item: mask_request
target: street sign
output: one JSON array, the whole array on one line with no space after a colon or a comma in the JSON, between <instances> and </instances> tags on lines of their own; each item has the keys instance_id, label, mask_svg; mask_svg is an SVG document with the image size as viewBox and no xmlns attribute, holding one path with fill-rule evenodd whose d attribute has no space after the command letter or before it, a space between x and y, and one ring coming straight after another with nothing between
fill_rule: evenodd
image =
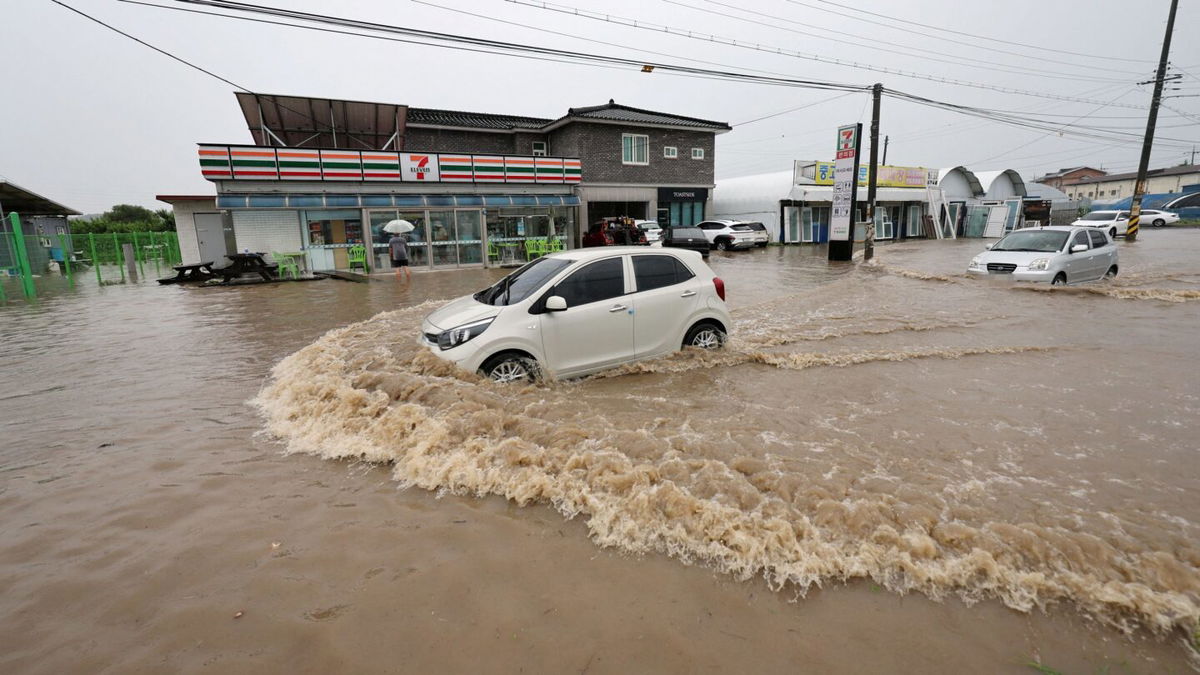
<instances>
[{"instance_id":1,"label":"street sign","mask_svg":"<svg viewBox=\"0 0 1200 675\"><path fill-rule=\"evenodd\" d=\"M862 127L861 123L839 127L835 160L830 233L829 238L830 242L852 242L852 236L858 169L858 154ZM849 259L848 251L844 258L840 256L836 259ZM830 256L834 260L834 252L831 247Z\"/></svg>"}]
</instances>

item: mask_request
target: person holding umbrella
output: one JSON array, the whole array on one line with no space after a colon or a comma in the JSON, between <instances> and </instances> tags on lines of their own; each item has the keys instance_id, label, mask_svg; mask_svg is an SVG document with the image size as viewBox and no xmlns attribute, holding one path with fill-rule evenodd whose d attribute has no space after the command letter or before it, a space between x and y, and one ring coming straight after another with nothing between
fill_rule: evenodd
<instances>
[{"instance_id":1,"label":"person holding umbrella","mask_svg":"<svg viewBox=\"0 0 1200 675\"><path fill-rule=\"evenodd\" d=\"M388 244L392 266L395 270L397 281L401 280L402 269L406 280L411 282L411 268L409 264L407 245L408 241L405 234L414 230L413 224L406 220L398 219L387 222L383 229L393 235L389 240Z\"/></svg>"}]
</instances>

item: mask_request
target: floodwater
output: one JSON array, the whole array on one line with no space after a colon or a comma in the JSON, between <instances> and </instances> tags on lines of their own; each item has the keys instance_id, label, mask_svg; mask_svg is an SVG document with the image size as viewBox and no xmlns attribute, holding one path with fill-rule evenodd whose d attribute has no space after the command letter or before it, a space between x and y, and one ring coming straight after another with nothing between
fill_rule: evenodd
<instances>
[{"instance_id":1,"label":"floodwater","mask_svg":"<svg viewBox=\"0 0 1200 675\"><path fill-rule=\"evenodd\" d=\"M966 279L962 272L981 240L880 245L876 265L827 264L822 249L779 248L713 256L711 265L726 281L736 326L729 348L719 353L688 352L574 382L504 388L451 369L413 344L420 318L441 302L489 283L499 270L420 274L410 284L331 281L213 289L142 286L51 288L33 305L11 300L0 312L0 666L3 672L418 672L1029 672L1033 663L1064 672L1187 672L1200 664L1189 642L1200 618L1200 338L1200 230L1149 231L1122 251L1118 280L1062 289L1015 287Z\"/></svg>"}]
</instances>

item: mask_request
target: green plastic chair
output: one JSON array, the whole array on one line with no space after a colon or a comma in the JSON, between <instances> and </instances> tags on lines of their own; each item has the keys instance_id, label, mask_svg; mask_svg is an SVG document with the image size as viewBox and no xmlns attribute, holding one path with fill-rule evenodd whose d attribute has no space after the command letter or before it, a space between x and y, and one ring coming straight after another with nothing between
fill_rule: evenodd
<instances>
[{"instance_id":1,"label":"green plastic chair","mask_svg":"<svg viewBox=\"0 0 1200 675\"><path fill-rule=\"evenodd\" d=\"M364 245L353 245L348 249L349 269L352 270L356 267L361 267L365 274L368 270L366 259L366 250Z\"/></svg>"},{"instance_id":2,"label":"green plastic chair","mask_svg":"<svg viewBox=\"0 0 1200 675\"><path fill-rule=\"evenodd\" d=\"M493 242L489 241L487 245L487 254L490 262L494 262L499 261L501 255L498 247Z\"/></svg>"},{"instance_id":3,"label":"green plastic chair","mask_svg":"<svg viewBox=\"0 0 1200 675\"><path fill-rule=\"evenodd\" d=\"M563 243L562 239L555 237L548 239L547 251L551 253L555 252L559 252L564 250Z\"/></svg>"},{"instance_id":4,"label":"green plastic chair","mask_svg":"<svg viewBox=\"0 0 1200 675\"><path fill-rule=\"evenodd\" d=\"M527 257L527 259L532 260L544 254L541 250L537 240L533 239L528 239L524 241Z\"/></svg>"},{"instance_id":5,"label":"green plastic chair","mask_svg":"<svg viewBox=\"0 0 1200 675\"><path fill-rule=\"evenodd\" d=\"M271 250L271 255L277 266L277 276L281 279L289 275L296 281L300 275L299 264L290 256L285 255Z\"/></svg>"}]
</instances>

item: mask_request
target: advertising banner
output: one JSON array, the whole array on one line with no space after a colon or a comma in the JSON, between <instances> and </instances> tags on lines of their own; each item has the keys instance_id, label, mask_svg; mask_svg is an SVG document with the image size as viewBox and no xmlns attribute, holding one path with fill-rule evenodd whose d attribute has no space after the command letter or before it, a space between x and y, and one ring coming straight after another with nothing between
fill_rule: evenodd
<instances>
[{"instance_id":1,"label":"advertising banner","mask_svg":"<svg viewBox=\"0 0 1200 675\"><path fill-rule=\"evenodd\" d=\"M922 167L880 166L877 181L877 187L924 188L929 184L936 184L938 172ZM813 164L813 181L818 185L834 185L835 162L818 162ZM857 182L859 186L867 186L869 178L869 166L859 166Z\"/></svg>"},{"instance_id":2,"label":"advertising banner","mask_svg":"<svg viewBox=\"0 0 1200 675\"><path fill-rule=\"evenodd\" d=\"M858 169L858 154L861 131L861 123L839 127L836 158L834 170L830 233L829 241L851 241Z\"/></svg>"}]
</instances>

